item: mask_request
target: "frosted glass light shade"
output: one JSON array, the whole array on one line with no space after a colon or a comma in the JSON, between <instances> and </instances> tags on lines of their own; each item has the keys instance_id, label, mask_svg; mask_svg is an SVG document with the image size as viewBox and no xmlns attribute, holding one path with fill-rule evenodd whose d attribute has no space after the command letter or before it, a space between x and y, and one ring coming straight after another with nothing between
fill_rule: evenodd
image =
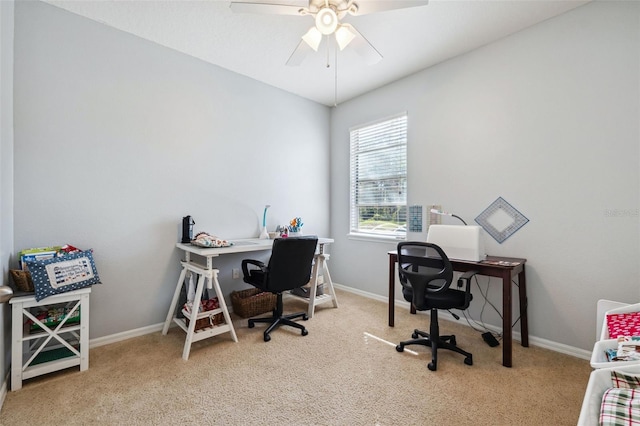
<instances>
[{"instance_id":1,"label":"frosted glass light shade","mask_svg":"<svg viewBox=\"0 0 640 426\"><path fill-rule=\"evenodd\" d=\"M345 25L340 25L335 34L336 40L341 51L355 38L355 34L348 29L348 25L344 24Z\"/></svg>"},{"instance_id":2,"label":"frosted glass light shade","mask_svg":"<svg viewBox=\"0 0 640 426\"><path fill-rule=\"evenodd\" d=\"M320 31L316 27L312 27L302 38L314 51L317 51L320 44L322 40L322 35Z\"/></svg>"}]
</instances>

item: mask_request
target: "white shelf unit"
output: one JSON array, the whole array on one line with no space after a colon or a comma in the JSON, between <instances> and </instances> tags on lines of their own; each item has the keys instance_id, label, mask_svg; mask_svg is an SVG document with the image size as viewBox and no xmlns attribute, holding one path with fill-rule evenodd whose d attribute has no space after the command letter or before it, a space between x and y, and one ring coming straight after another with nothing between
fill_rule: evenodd
<instances>
[{"instance_id":1,"label":"white shelf unit","mask_svg":"<svg viewBox=\"0 0 640 426\"><path fill-rule=\"evenodd\" d=\"M91 288L86 288L48 297L39 301L32 295L14 297L9 302L12 306L11 391L21 390L23 380L71 367L80 366L80 371L88 370L89 358L89 299ZM56 326L48 326L38 319L34 312L39 309L50 309L56 307L67 309ZM68 323L79 310L79 323L72 325ZM40 327L41 331L34 331L30 329L32 323Z\"/></svg>"},{"instance_id":2,"label":"white shelf unit","mask_svg":"<svg viewBox=\"0 0 640 426\"><path fill-rule=\"evenodd\" d=\"M233 324L220 288L217 276L219 271L211 267L211 260L207 258L207 267L188 260L181 262L182 268L170 307L163 328L162 334L166 335L172 322L178 325L186 334L185 344L183 350L182 358L186 361L189 356L192 343L227 332L231 333L232 339L237 343L237 338ZM187 273L191 273L197 275L197 282L194 299L196 301L200 301L204 290L205 281L207 281L208 288L213 288L217 296L220 308L199 313L192 319L193 315L182 309L182 314L189 319L189 325L186 324L185 318L178 318L177 315L179 298ZM219 313L223 313L225 323L205 328L196 330L195 327L197 319L205 318Z\"/></svg>"}]
</instances>

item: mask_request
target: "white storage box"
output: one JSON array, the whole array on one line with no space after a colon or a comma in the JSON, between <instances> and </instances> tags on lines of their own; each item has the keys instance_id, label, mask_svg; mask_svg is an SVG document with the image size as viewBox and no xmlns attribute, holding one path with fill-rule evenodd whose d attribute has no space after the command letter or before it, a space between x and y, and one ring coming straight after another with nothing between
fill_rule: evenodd
<instances>
[{"instance_id":1,"label":"white storage box","mask_svg":"<svg viewBox=\"0 0 640 426\"><path fill-rule=\"evenodd\" d=\"M611 371L614 370L627 374L640 375L640 365L629 365L617 366L610 368L605 368L594 370L590 375L578 422L578 426L597 426L599 422L600 409L603 395L606 390L612 387L611 376Z\"/></svg>"},{"instance_id":2,"label":"white storage box","mask_svg":"<svg viewBox=\"0 0 640 426\"><path fill-rule=\"evenodd\" d=\"M602 325L600 340L610 339L607 323L607 315L610 314L628 313L635 312L640 312L640 304L633 304L609 310L605 312Z\"/></svg>"},{"instance_id":3,"label":"white storage box","mask_svg":"<svg viewBox=\"0 0 640 426\"><path fill-rule=\"evenodd\" d=\"M595 343L591 358L590 364L592 368L597 369L632 365L636 365L640 364L640 360L628 361L608 361L605 352L608 349L616 349L618 345L617 339L607 339L598 341Z\"/></svg>"}]
</instances>

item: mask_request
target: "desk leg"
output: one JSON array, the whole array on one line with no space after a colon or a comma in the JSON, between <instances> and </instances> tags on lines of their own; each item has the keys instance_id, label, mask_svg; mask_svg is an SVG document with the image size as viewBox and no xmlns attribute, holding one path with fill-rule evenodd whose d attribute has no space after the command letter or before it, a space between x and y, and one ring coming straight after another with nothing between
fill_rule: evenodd
<instances>
[{"instance_id":1,"label":"desk leg","mask_svg":"<svg viewBox=\"0 0 640 426\"><path fill-rule=\"evenodd\" d=\"M521 344L524 348L529 346L528 323L528 305L526 287L525 265L522 265L522 271L518 275L519 292L520 316L521 338Z\"/></svg>"},{"instance_id":2,"label":"desk leg","mask_svg":"<svg viewBox=\"0 0 640 426\"><path fill-rule=\"evenodd\" d=\"M187 268L183 267L179 277L178 281L170 307L163 327L162 334L166 335L168 331L172 321L175 316L177 306L180 294L186 274Z\"/></svg>"},{"instance_id":3,"label":"desk leg","mask_svg":"<svg viewBox=\"0 0 640 426\"><path fill-rule=\"evenodd\" d=\"M334 308L338 308L338 303L327 262L329 255L321 252L321 253L315 255L310 282L310 295L308 303L308 318L313 318L316 304L319 304L329 302L326 298L328 296L332 302ZM317 291L320 272L322 270L322 274L324 286L324 295L316 297L315 295Z\"/></svg>"},{"instance_id":4,"label":"desk leg","mask_svg":"<svg viewBox=\"0 0 640 426\"><path fill-rule=\"evenodd\" d=\"M395 291L395 271L396 257L392 255L389 255L388 288L388 324L390 327L394 327L394 311L395 303L394 305Z\"/></svg>"},{"instance_id":5,"label":"desk leg","mask_svg":"<svg viewBox=\"0 0 640 426\"><path fill-rule=\"evenodd\" d=\"M194 319L190 321L187 330L187 337L186 337L182 356L183 360L187 361L189 357L192 341L193 343L193 336L195 332L195 326L197 321ZM205 275L200 275L197 282L193 308L192 309L195 313L191 312L194 317L198 314L199 302L202 296L205 283Z\"/></svg>"},{"instance_id":6,"label":"desk leg","mask_svg":"<svg viewBox=\"0 0 640 426\"><path fill-rule=\"evenodd\" d=\"M322 254L314 256L315 260L313 264L309 290L309 295L308 310L307 314L308 318L313 318L315 307L315 303L316 299L315 295L317 290L317 285L321 259Z\"/></svg>"},{"instance_id":7,"label":"desk leg","mask_svg":"<svg viewBox=\"0 0 640 426\"><path fill-rule=\"evenodd\" d=\"M505 271L502 278L503 282L503 366L508 367L512 367L512 303L511 298L512 294L511 283L511 271Z\"/></svg>"},{"instance_id":8,"label":"desk leg","mask_svg":"<svg viewBox=\"0 0 640 426\"><path fill-rule=\"evenodd\" d=\"M323 283L325 291L327 291L327 288L332 299L333 307L338 308L339 307L332 279L329 271L328 264L327 260L329 255L321 254L319 256L321 260L322 273L323 279Z\"/></svg>"},{"instance_id":9,"label":"desk leg","mask_svg":"<svg viewBox=\"0 0 640 426\"><path fill-rule=\"evenodd\" d=\"M226 302L222 294L218 279L218 275L219 271L216 269L211 269L212 277L210 278L210 282L212 285L214 290L219 301L220 308L222 309L226 324L228 324L230 328L229 332L231 333L232 338L234 342L238 342L238 341L234 326L227 307Z\"/></svg>"}]
</instances>

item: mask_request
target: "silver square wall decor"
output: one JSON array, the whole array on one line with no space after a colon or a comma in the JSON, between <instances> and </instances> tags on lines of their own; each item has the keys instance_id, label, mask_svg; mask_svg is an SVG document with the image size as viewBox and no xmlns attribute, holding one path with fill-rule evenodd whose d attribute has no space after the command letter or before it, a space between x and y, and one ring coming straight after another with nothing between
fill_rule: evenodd
<instances>
[{"instance_id":1,"label":"silver square wall decor","mask_svg":"<svg viewBox=\"0 0 640 426\"><path fill-rule=\"evenodd\" d=\"M501 197L499 197L479 215L474 220L500 244L516 232L530 220L526 217Z\"/></svg>"}]
</instances>

